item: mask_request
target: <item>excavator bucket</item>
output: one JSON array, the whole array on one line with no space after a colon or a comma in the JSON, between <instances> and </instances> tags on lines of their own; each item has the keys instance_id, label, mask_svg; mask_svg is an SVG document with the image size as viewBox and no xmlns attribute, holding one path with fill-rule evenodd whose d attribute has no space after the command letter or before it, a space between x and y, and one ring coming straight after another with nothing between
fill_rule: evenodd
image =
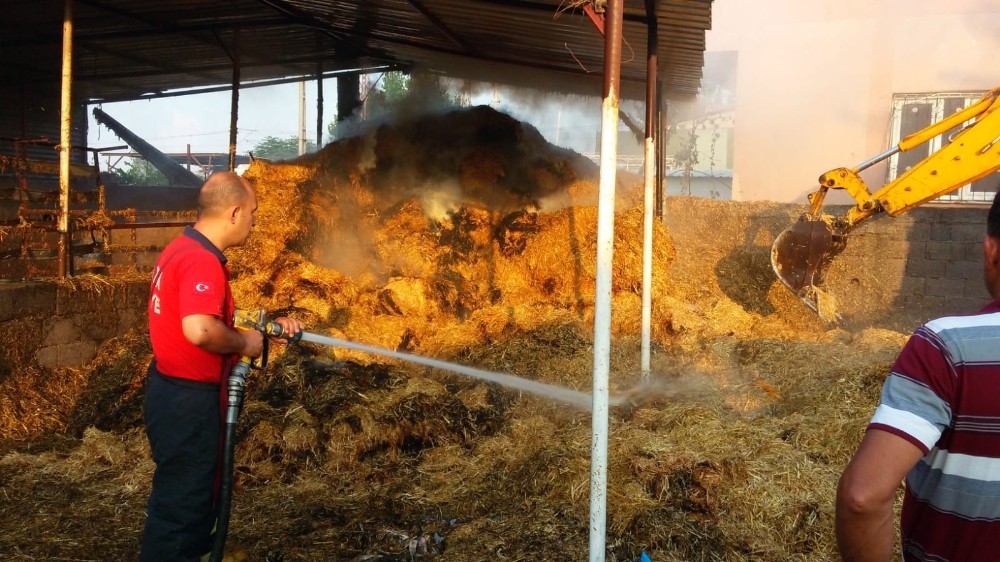
<instances>
[{"instance_id":1,"label":"excavator bucket","mask_svg":"<svg viewBox=\"0 0 1000 562\"><path fill-rule=\"evenodd\" d=\"M827 221L805 214L800 220L779 234L772 246L771 259L773 270L780 281L785 285L808 306L818 313L825 320L834 322L838 318L832 298L823 299L827 296L820 287L826 267L845 247L845 237L835 233Z\"/></svg>"}]
</instances>

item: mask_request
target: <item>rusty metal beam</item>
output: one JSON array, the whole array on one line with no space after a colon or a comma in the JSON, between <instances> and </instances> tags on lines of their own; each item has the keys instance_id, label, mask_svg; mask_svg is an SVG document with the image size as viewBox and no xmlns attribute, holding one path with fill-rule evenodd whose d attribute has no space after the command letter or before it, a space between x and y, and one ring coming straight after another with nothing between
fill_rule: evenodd
<instances>
[{"instance_id":1,"label":"rusty metal beam","mask_svg":"<svg viewBox=\"0 0 1000 562\"><path fill-rule=\"evenodd\" d=\"M107 98L91 102L94 103L108 103L118 101L128 101L175 97L198 94L228 91L233 87L229 85L189 89L178 91L160 92L125 98ZM322 79L346 76L374 72L386 72L405 69L404 65L379 65L381 66L325 71L320 78ZM301 81L304 76L297 75L290 77L277 79L256 81L239 85L241 89L264 87Z\"/></svg>"},{"instance_id":2,"label":"rusty metal beam","mask_svg":"<svg viewBox=\"0 0 1000 562\"><path fill-rule=\"evenodd\" d=\"M368 71L374 69L378 71L393 69L402 69L408 67L401 63L386 63L376 66L352 64L355 61L348 61L349 68L329 71L324 75L328 77ZM118 80L147 76L148 72L137 71L133 72L95 74L81 77L77 77L77 81L86 83L99 81ZM305 55L296 59L264 64L242 64L243 69L249 69L279 65L294 65L315 64L315 57ZM206 92L217 91L220 87L213 86L186 90L180 94L161 92L141 97L170 97L174 95L184 95L188 92ZM298 81L302 76L311 74L311 72L299 72L293 79L283 78L252 82L255 84L265 84L269 85L285 83L281 81ZM225 71L227 76L231 68L231 63L224 65L220 64L202 68L206 71L218 72ZM127 99L140 99L136 97L108 97L92 100L92 103L116 101L123 101ZM229 86L225 86L220 89L228 90ZM221 73L219 83L224 79Z\"/></svg>"},{"instance_id":3,"label":"rusty metal beam","mask_svg":"<svg viewBox=\"0 0 1000 562\"><path fill-rule=\"evenodd\" d=\"M324 106L323 79L322 62L318 60L315 76L317 91L316 105L317 105L316 129L317 133L316 142L317 151L323 147L323 133L324 125L323 120Z\"/></svg>"},{"instance_id":4,"label":"rusty metal beam","mask_svg":"<svg viewBox=\"0 0 1000 562\"><path fill-rule=\"evenodd\" d=\"M230 172L235 171L236 161L237 127L240 84L240 32L236 29L234 37L233 51L231 55L233 59L232 68L230 129L228 153L229 151L228 168Z\"/></svg>"},{"instance_id":5,"label":"rusty metal beam","mask_svg":"<svg viewBox=\"0 0 1000 562\"><path fill-rule=\"evenodd\" d=\"M659 38L657 25L647 25L647 64L646 87L646 120L645 127L646 137L651 139L655 138L655 129L656 115L659 110L656 87L657 79ZM654 21L657 4L657 0L645 0L648 21Z\"/></svg>"},{"instance_id":6,"label":"rusty metal beam","mask_svg":"<svg viewBox=\"0 0 1000 562\"><path fill-rule=\"evenodd\" d=\"M598 14L591 4L583 4L583 10L584 12L603 36L605 33L605 24L603 14Z\"/></svg>"}]
</instances>

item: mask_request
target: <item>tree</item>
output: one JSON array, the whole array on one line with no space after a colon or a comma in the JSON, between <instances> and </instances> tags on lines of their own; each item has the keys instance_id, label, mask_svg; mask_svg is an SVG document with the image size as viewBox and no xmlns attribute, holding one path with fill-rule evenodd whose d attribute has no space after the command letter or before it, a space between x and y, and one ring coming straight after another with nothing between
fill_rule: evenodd
<instances>
[{"instance_id":1,"label":"tree","mask_svg":"<svg viewBox=\"0 0 1000 562\"><path fill-rule=\"evenodd\" d=\"M123 185L146 186L165 186L169 185L168 179L154 166L149 161L142 159L136 158L128 161L124 168L114 168L112 171L118 184Z\"/></svg>"},{"instance_id":2,"label":"tree","mask_svg":"<svg viewBox=\"0 0 1000 562\"><path fill-rule=\"evenodd\" d=\"M252 148L251 152L255 158L262 158L270 160L288 160L298 157L298 137L294 136L290 136L285 138L280 138L272 136L267 136L259 142ZM305 152L312 152L316 150L315 142L310 141L306 141Z\"/></svg>"},{"instance_id":3,"label":"tree","mask_svg":"<svg viewBox=\"0 0 1000 562\"><path fill-rule=\"evenodd\" d=\"M399 103L409 94L409 85L411 81L410 76L398 71L394 71L385 73L382 79L382 100L387 108Z\"/></svg>"},{"instance_id":4,"label":"tree","mask_svg":"<svg viewBox=\"0 0 1000 562\"><path fill-rule=\"evenodd\" d=\"M415 113L445 108L462 106L462 99L460 94L450 94L436 75L424 73L407 74L401 71L392 71L384 73L376 79L374 88L362 94L364 105L366 109L366 119L378 118L391 113ZM340 124L336 118L328 124L327 131L332 140L339 138L344 132L338 129Z\"/></svg>"}]
</instances>

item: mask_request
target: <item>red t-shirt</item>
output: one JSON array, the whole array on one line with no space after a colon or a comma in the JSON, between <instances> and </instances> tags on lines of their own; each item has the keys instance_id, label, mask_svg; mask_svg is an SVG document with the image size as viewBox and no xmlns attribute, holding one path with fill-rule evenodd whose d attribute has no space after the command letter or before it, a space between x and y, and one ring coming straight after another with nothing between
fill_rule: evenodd
<instances>
[{"instance_id":1,"label":"red t-shirt","mask_svg":"<svg viewBox=\"0 0 1000 562\"><path fill-rule=\"evenodd\" d=\"M229 276L225 256L201 233L187 226L182 235L173 240L163 251L158 259L151 282L148 309L150 336L158 371L164 375L210 383L220 384L237 358L235 354L221 355L206 351L190 343L184 336L181 322L184 317L198 314L211 315L221 319L229 327L233 326L234 303L228 280Z\"/></svg>"}]
</instances>

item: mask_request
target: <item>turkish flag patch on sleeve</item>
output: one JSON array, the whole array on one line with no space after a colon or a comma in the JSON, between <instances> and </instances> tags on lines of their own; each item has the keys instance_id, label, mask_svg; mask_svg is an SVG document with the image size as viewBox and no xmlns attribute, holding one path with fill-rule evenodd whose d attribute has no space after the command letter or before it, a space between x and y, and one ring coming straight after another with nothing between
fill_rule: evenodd
<instances>
[{"instance_id":1,"label":"turkish flag patch on sleeve","mask_svg":"<svg viewBox=\"0 0 1000 562\"><path fill-rule=\"evenodd\" d=\"M216 295L216 284L212 282L208 281L196 281L193 286L193 292L197 295L212 296Z\"/></svg>"}]
</instances>

